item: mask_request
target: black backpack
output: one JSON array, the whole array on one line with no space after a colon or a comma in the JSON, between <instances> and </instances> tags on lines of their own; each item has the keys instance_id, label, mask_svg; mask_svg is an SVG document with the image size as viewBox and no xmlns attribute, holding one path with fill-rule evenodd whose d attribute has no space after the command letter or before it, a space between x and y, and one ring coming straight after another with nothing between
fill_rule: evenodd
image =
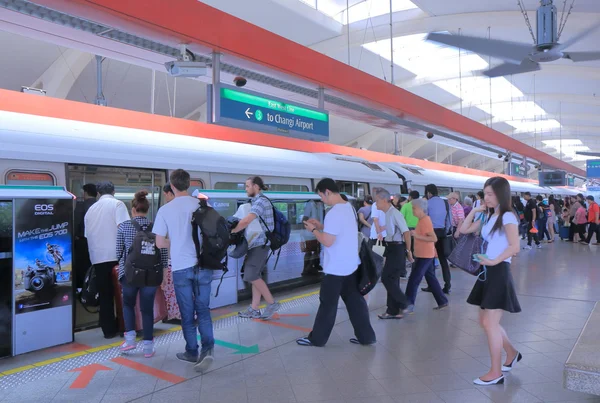
<instances>
[{"instance_id":1,"label":"black backpack","mask_svg":"<svg viewBox=\"0 0 600 403\"><path fill-rule=\"evenodd\" d=\"M82 289L80 295L80 301L84 308L91 307L97 307L100 305L99 300L99 295L98 291L96 274L94 264L87 271L84 280Z\"/></svg>"},{"instance_id":2,"label":"black backpack","mask_svg":"<svg viewBox=\"0 0 600 403\"><path fill-rule=\"evenodd\" d=\"M209 206L205 200L201 200L198 209L192 214L192 236L196 251L198 263L202 268L213 270L222 270L223 273L216 291L215 297L218 296L220 286L223 280L224 276L228 271L227 262L228 264L227 251L230 241L230 229L227 221L213 208ZM200 230L202 237L202 246L200 246L200 242L198 230Z\"/></svg>"},{"instance_id":3,"label":"black backpack","mask_svg":"<svg viewBox=\"0 0 600 403\"><path fill-rule=\"evenodd\" d=\"M288 243L291 233L291 226L285 215L276 208L269 198L263 195L263 197L268 200L272 207L274 222L274 229L271 231L262 217L259 218L265 228L265 233L268 240L270 242L271 256L277 251L279 252L276 260L275 267L276 268L281 251L281 247Z\"/></svg>"},{"instance_id":4,"label":"black backpack","mask_svg":"<svg viewBox=\"0 0 600 403\"><path fill-rule=\"evenodd\" d=\"M132 244L128 251L127 257L125 261L125 277L128 284L137 287L145 287L143 286L155 287L161 285L163 278L163 267L161 257L160 250L156 245L156 236L151 232L152 228L152 224L147 225L145 231L136 220L132 219L131 223L135 229L136 233Z\"/></svg>"}]
</instances>

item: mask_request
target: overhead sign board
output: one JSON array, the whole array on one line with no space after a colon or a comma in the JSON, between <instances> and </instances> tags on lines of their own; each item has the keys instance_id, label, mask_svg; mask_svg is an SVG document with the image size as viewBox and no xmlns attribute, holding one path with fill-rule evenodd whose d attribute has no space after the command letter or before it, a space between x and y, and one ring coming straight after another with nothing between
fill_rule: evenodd
<instances>
[{"instance_id":1,"label":"overhead sign board","mask_svg":"<svg viewBox=\"0 0 600 403\"><path fill-rule=\"evenodd\" d=\"M575 179L574 177L570 177L568 178L567 179L567 186L574 187L575 185Z\"/></svg>"},{"instance_id":2,"label":"overhead sign board","mask_svg":"<svg viewBox=\"0 0 600 403\"><path fill-rule=\"evenodd\" d=\"M329 116L326 111L303 105L296 104L248 91L242 91L223 85L220 89L220 108L218 123L253 130L276 134L282 134L293 137L319 141L329 141Z\"/></svg>"},{"instance_id":3,"label":"overhead sign board","mask_svg":"<svg viewBox=\"0 0 600 403\"><path fill-rule=\"evenodd\" d=\"M543 171L539 173L539 186L566 186L566 172L562 171Z\"/></svg>"},{"instance_id":4,"label":"overhead sign board","mask_svg":"<svg viewBox=\"0 0 600 403\"><path fill-rule=\"evenodd\" d=\"M512 162L511 165L511 175L519 177L523 177L526 178L527 176L527 172L525 167L520 164Z\"/></svg>"},{"instance_id":5,"label":"overhead sign board","mask_svg":"<svg viewBox=\"0 0 600 403\"><path fill-rule=\"evenodd\" d=\"M587 174L587 178L600 178L600 160L587 160L586 165Z\"/></svg>"}]
</instances>

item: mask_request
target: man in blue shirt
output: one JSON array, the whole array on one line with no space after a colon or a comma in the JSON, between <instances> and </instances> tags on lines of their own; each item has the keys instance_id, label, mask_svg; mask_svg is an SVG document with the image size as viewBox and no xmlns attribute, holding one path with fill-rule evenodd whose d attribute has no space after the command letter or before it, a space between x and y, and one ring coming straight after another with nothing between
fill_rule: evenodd
<instances>
[{"instance_id":1,"label":"man in blue shirt","mask_svg":"<svg viewBox=\"0 0 600 403\"><path fill-rule=\"evenodd\" d=\"M447 259L444 252L444 242L451 228L451 217L448 202L442 199L438 195L438 187L434 184L430 184L425 187L425 194L428 201L428 214L432 221L435 232L438 240L435 244L436 250L442 271L445 285L443 289L444 293L449 294L451 286L451 277L450 270ZM429 288L422 288L423 291L430 292Z\"/></svg>"}]
</instances>

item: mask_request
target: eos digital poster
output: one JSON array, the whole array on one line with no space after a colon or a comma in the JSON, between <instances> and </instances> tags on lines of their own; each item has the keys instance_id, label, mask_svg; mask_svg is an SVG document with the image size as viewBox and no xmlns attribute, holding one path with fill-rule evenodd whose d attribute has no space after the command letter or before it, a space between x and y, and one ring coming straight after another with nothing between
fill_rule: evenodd
<instances>
[{"instance_id":1,"label":"eos digital poster","mask_svg":"<svg viewBox=\"0 0 600 403\"><path fill-rule=\"evenodd\" d=\"M49 309L64 306L72 306L72 227L73 201L68 199L16 199L15 206L14 272L15 278L15 312L17 316L25 313Z\"/></svg>"}]
</instances>

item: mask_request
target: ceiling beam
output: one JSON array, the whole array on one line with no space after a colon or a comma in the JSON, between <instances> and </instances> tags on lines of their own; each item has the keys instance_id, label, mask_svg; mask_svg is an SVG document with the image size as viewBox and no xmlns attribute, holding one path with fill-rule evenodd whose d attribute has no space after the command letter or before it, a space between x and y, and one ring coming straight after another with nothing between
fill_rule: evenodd
<instances>
[{"instance_id":1,"label":"ceiling beam","mask_svg":"<svg viewBox=\"0 0 600 403\"><path fill-rule=\"evenodd\" d=\"M436 162L444 163L445 160L458 151L459 151L459 149L452 147L445 147L442 151L438 150L437 155L435 154L432 155L427 158L429 160L433 160Z\"/></svg>"},{"instance_id":2,"label":"ceiling beam","mask_svg":"<svg viewBox=\"0 0 600 403\"><path fill-rule=\"evenodd\" d=\"M375 143L384 135L391 133L389 129L376 128L353 139L343 145L358 148L368 149Z\"/></svg>"},{"instance_id":3,"label":"ceiling beam","mask_svg":"<svg viewBox=\"0 0 600 403\"><path fill-rule=\"evenodd\" d=\"M68 49L63 52L59 47L60 55L40 76L31 86L34 88L43 89L46 91L46 95L55 98L66 99L77 79L93 58L93 55L72 49Z\"/></svg>"},{"instance_id":4,"label":"ceiling beam","mask_svg":"<svg viewBox=\"0 0 600 403\"><path fill-rule=\"evenodd\" d=\"M406 157L410 157L417 151L421 148L431 142L430 141L430 140L421 139L417 139L408 144L403 146L401 149L401 155Z\"/></svg>"}]
</instances>

